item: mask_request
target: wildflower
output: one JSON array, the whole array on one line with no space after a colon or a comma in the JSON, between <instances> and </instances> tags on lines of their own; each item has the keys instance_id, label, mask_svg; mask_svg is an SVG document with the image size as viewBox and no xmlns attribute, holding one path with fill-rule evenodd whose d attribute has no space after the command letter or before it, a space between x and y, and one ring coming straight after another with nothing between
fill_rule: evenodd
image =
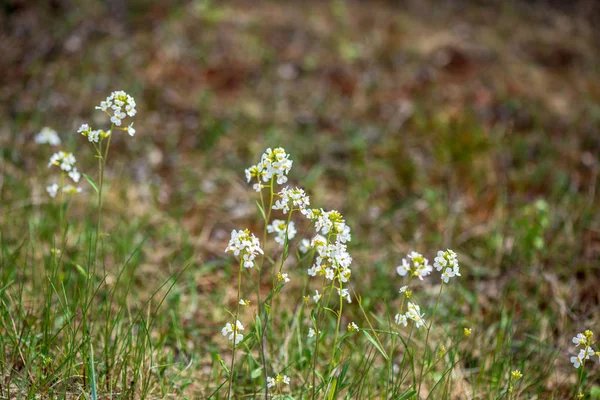
<instances>
[{"instance_id":1,"label":"wildflower","mask_svg":"<svg viewBox=\"0 0 600 400\"><path fill-rule=\"evenodd\" d=\"M321 209L313 209L311 210L307 210L304 214L308 218L315 221L315 228L317 232L325 235L334 234L337 243L345 243L351 241L350 229L346 224L341 214L337 210L327 211L327 212Z\"/></svg>"},{"instance_id":2,"label":"wildflower","mask_svg":"<svg viewBox=\"0 0 600 400\"><path fill-rule=\"evenodd\" d=\"M285 221L276 219L271 222L267 227L267 232L276 234L275 241L283 246L285 244L286 234L289 241L294 238L297 232L293 221L290 221L288 225Z\"/></svg>"},{"instance_id":3,"label":"wildflower","mask_svg":"<svg viewBox=\"0 0 600 400\"><path fill-rule=\"evenodd\" d=\"M133 137L135 135L136 131L133 127L133 123L134 125L133 121L125 130L127 131L129 135Z\"/></svg>"},{"instance_id":4,"label":"wildflower","mask_svg":"<svg viewBox=\"0 0 600 400\"><path fill-rule=\"evenodd\" d=\"M74 194L81 193L82 189L78 187L76 187L72 185L66 185L66 186L62 188L63 192L69 194Z\"/></svg>"},{"instance_id":5,"label":"wildflower","mask_svg":"<svg viewBox=\"0 0 600 400\"><path fill-rule=\"evenodd\" d=\"M523 375L520 370L515 370L511 372L511 375L514 381L516 381L520 380L523 376Z\"/></svg>"},{"instance_id":6,"label":"wildflower","mask_svg":"<svg viewBox=\"0 0 600 400\"><path fill-rule=\"evenodd\" d=\"M282 384L289 385L290 383L290 379L289 377L285 375L281 376L282 375L278 374L274 377L268 377L267 380L267 387L272 387L277 385L278 386Z\"/></svg>"},{"instance_id":7,"label":"wildflower","mask_svg":"<svg viewBox=\"0 0 600 400\"><path fill-rule=\"evenodd\" d=\"M290 281L289 277L287 273L284 273L278 272L278 276L277 278L279 282L283 282L286 283L290 282Z\"/></svg>"},{"instance_id":8,"label":"wildflower","mask_svg":"<svg viewBox=\"0 0 600 400\"><path fill-rule=\"evenodd\" d=\"M73 168L70 172L69 170L68 176L76 183L78 183L80 179L81 175L77 170L77 168Z\"/></svg>"},{"instance_id":9,"label":"wildflower","mask_svg":"<svg viewBox=\"0 0 600 400\"><path fill-rule=\"evenodd\" d=\"M299 246L299 251L304 254L305 253L306 253L310 250L311 246L310 241L307 239L302 239Z\"/></svg>"},{"instance_id":10,"label":"wildflower","mask_svg":"<svg viewBox=\"0 0 600 400\"><path fill-rule=\"evenodd\" d=\"M48 166L49 167L53 166L51 165L59 166L61 170L68 172L72 169L74 164L75 164L76 160L72 153L67 153L63 151L55 153L51 156Z\"/></svg>"},{"instance_id":11,"label":"wildflower","mask_svg":"<svg viewBox=\"0 0 600 400\"><path fill-rule=\"evenodd\" d=\"M254 259L258 253L263 254L263 251L260 247L259 239L247 230L242 231L242 230L237 231L233 230L231 234L231 238L229 243L224 252L231 252L236 256L242 255L240 256L243 261L243 266L246 268L252 268L254 264Z\"/></svg>"},{"instance_id":12,"label":"wildflower","mask_svg":"<svg viewBox=\"0 0 600 400\"><path fill-rule=\"evenodd\" d=\"M420 308L418 305L411 302L408 302L408 310L406 314L405 314L407 318L412 320L416 323L416 327L419 328L425 325L425 322L423 318L424 316L425 315L420 313Z\"/></svg>"},{"instance_id":13,"label":"wildflower","mask_svg":"<svg viewBox=\"0 0 600 400\"><path fill-rule=\"evenodd\" d=\"M350 332L354 332L359 330L359 328L354 322L350 322L347 327L348 331Z\"/></svg>"},{"instance_id":14,"label":"wildflower","mask_svg":"<svg viewBox=\"0 0 600 400\"><path fill-rule=\"evenodd\" d=\"M346 299L348 303L350 303L352 302L349 291L347 288L339 289L341 288L336 288L339 296Z\"/></svg>"},{"instance_id":15,"label":"wildflower","mask_svg":"<svg viewBox=\"0 0 600 400\"><path fill-rule=\"evenodd\" d=\"M584 398L584 394L581 392L579 392L577 396L577 399L580 400Z\"/></svg>"},{"instance_id":16,"label":"wildflower","mask_svg":"<svg viewBox=\"0 0 600 400\"><path fill-rule=\"evenodd\" d=\"M577 336L573 337L572 342L576 344L576 347L580 346L578 345L583 345L585 346L587 342L586 338L582 333L578 333Z\"/></svg>"},{"instance_id":17,"label":"wildflower","mask_svg":"<svg viewBox=\"0 0 600 400\"><path fill-rule=\"evenodd\" d=\"M319 294L318 290L315 290L315 295L313 297L313 301L316 303L318 303L322 296L323 295Z\"/></svg>"},{"instance_id":18,"label":"wildflower","mask_svg":"<svg viewBox=\"0 0 600 400\"><path fill-rule=\"evenodd\" d=\"M283 148L277 148L273 150L269 148L265 152L261 157L261 161L256 165L252 166L245 171L246 178L249 184L254 177L258 181L269 182L272 178L276 179L277 184L284 184L287 180L287 176L292 166L292 160L290 160L288 155Z\"/></svg>"},{"instance_id":19,"label":"wildflower","mask_svg":"<svg viewBox=\"0 0 600 400\"><path fill-rule=\"evenodd\" d=\"M309 332L307 336L309 338L310 338L314 337L317 333L318 332L313 329L314 328L309 328Z\"/></svg>"},{"instance_id":20,"label":"wildflower","mask_svg":"<svg viewBox=\"0 0 600 400\"><path fill-rule=\"evenodd\" d=\"M444 345L442 344L438 352L438 359L441 359L446 353L446 349Z\"/></svg>"},{"instance_id":21,"label":"wildflower","mask_svg":"<svg viewBox=\"0 0 600 400\"><path fill-rule=\"evenodd\" d=\"M405 314L396 314L394 319L396 324L398 325L402 325L405 327L407 326L408 322L408 320Z\"/></svg>"},{"instance_id":22,"label":"wildflower","mask_svg":"<svg viewBox=\"0 0 600 400\"><path fill-rule=\"evenodd\" d=\"M472 329L470 328L466 328L466 326L463 330L463 333L465 337L469 337L471 335L472 331Z\"/></svg>"},{"instance_id":23,"label":"wildflower","mask_svg":"<svg viewBox=\"0 0 600 400\"><path fill-rule=\"evenodd\" d=\"M52 146L56 146L61 144L61 140L57 133L54 129L48 127L44 127L34 138L35 143L40 144L48 144Z\"/></svg>"},{"instance_id":24,"label":"wildflower","mask_svg":"<svg viewBox=\"0 0 600 400\"><path fill-rule=\"evenodd\" d=\"M59 186L59 185L55 183L51 185L46 187L46 191L47 191L50 197L54 198L58 192Z\"/></svg>"},{"instance_id":25,"label":"wildflower","mask_svg":"<svg viewBox=\"0 0 600 400\"><path fill-rule=\"evenodd\" d=\"M408 255L408 259L403 259L401 264L396 269L397 273L401 276L405 276L408 274L418 277L421 281L426 276L430 274L433 268L428 264L428 260L419 253L412 251Z\"/></svg>"},{"instance_id":26,"label":"wildflower","mask_svg":"<svg viewBox=\"0 0 600 400\"><path fill-rule=\"evenodd\" d=\"M248 300L240 299L239 302L239 304L246 307L250 305L250 301Z\"/></svg>"},{"instance_id":27,"label":"wildflower","mask_svg":"<svg viewBox=\"0 0 600 400\"><path fill-rule=\"evenodd\" d=\"M307 209L310 203L309 197L305 194L304 190L299 188L289 189L289 187L285 187L276 195L280 197L275 203L272 208L275 210L281 210L285 215L291 210L299 210L304 216L308 212Z\"/></svg>"},{"instance_id":28,"label":"wildflower","mask_svg":"<svg viewBox=\"0 0 600 400\"><path fill-rule=\"evenodd\" d=\"M408 288L408 286L404 286L399 289L399 293L401 294L406 292Z\"/></svg>"},{"instance_id":29,"label":"wildflower","mask_svg":"<svg viewBox=\"0 0 600 400\"><path fill-rule=\"evenodd\" d=\"M310 296L306 295L307 296L303 296L303 299L304 303L308 304L308 303Z\"/></svg>"},{"instance_id":30,"label":"wildflower","mask_svg":"<svg viewBox=\"0 0 600 400\"><path fill-rule=\"evenodd\" d=\"M125 119L127 116L132 117L136 115L136 103L132 96L129 95L123 91L114 91L103 101L96 108L106 113L111 116L111 122L117 126L121 126L121 121ZM135 133L135 129L129 132L129 128L125 128L132 137Z\"/></svg>"},{"instance_id":31,"label":"wildflower","mask_svg":"<svg viewBox=\"0 0 600 400\"><path fill-rule=\"evenodd\" d=\"M443 272L441 277L444 283L448 283L450 278L457 276L461 276L459 271L459 267L456 253L449 249L444 252L439 250L436 257L434 260L434 266L437 270Z\"/></svg>"},{"instance_id":32,"label":"wildflower","mask_svg":"<svg viewBox=\"0 0 600 400\"><path fill-rule=\"evenodd\" d=\"M577 356L572 356L570 359L570 361L577 370L581 365L583 363L583 359L581 357L581 353Z\"/></svg>"},{"instance_id":33,"label":"wildflower","mask_svg":"<svg viewBox=\"0 0 600 400\"><path fill-rule=\"evenodd\" d=\"M222 335L228 337L229 341L234 341L234 345L237 345L243 338L243 334L239 333L239 332L244 330L244 328L240 321L236 319L235 325L230 324L232 323L227 323L222 330Z\"/></svg>"}]
</instances>

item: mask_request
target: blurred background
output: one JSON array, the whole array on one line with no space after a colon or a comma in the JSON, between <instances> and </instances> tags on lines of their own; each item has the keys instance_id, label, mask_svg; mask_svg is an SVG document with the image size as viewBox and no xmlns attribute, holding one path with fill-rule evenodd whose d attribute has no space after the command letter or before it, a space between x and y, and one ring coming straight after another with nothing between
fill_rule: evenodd
<instances>
[{"instance_id":1,"label":"blurred background","mask_svg":"<svg viewBox=\"0 0 600 400\"><path fill-rule=\"evenodd\" d=\"M136 136L114 135L109 163L110 197L106 204L107 229L125 231L148 238L142 253L142 290L191 260L198 265L189 279L191 290L219 303L223 279L236 280L219 269L230 230L244 226L259 228L253 196L244 180L243 169L257 162L265 147L284 147L294 161L290 182L307 188L314 206L339 209L352 229L356 279L367 293L366 308L398 292L394 267L411 248L433 256L437 249L449 247L457 251L463 263L466 326L492 326L502 312L500 303L516 312L520 335L537 335L561 352L575 333L599 323L600 221L598 192L600 152L600 3L593 1L172 1L113 0L104 2L65 0L39 1L3 0L0 5L0 214L6 243L18 243L32 212L50 202L44 190L48 177L46 165L50 150L32 142L44 125L58 130L65 150L74 151L81 171L95 173L92 149L75 131L82 122L100 126L108 121L93 108L113 90L125 90L137 99ZM213 335L220 324L214 310L188 305L182 329ZM71 212L83 218L94 208L84 194ZM558 359L557 366L570 373L567 356ZM552 391L560 378L544 383Z\"/></svg>"}]
</instances>

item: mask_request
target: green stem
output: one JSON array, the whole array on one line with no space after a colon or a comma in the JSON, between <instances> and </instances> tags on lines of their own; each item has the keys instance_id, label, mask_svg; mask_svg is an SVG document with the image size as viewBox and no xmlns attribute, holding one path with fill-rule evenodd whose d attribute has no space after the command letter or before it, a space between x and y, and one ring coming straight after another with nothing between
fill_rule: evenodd
<instances>
[{"instance_id":1,"label":"green stem","mask_svg":"<svg viewBox=\"0 0 600 400\"><path fill-rule=\"evenodd\" d=\"M419 376L418 391L417 398L420 398L420 394L422 383L424 369L426 361L426 355L428 351L428 342L431 330L435 316L441 297L444 285L443 280L440 286L440 290L438 296L431 318L430 323L427 329L424 352L423 355L423 359L421 367Z\"/></svg>"},{"instance_id":2,"label":"green stem","mask_svg":"<svg viewBox=\"0 0 600 400\"><path fill-rule=\"evenodd\" d=\"M228 399L231 399L231 392L234 373L235 354L236 346L237 328L237 324L239 316L240 301L241 295L241 284L242 264L243 256L244 255L240 254L240 262L238 276L238 287L236 305L237 303L235 317L233 328L232 354L232 356L230 371L230 377L228 391Z\"/></svg>"}]
</instances>

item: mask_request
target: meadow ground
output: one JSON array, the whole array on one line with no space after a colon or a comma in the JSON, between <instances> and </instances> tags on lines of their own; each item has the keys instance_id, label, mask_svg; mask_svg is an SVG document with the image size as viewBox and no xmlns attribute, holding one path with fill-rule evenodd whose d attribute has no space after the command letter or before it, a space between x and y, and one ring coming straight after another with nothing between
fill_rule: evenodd
<instances>
[{"instance_id":1,"label":"meadow ground","mask_svg":"<svg viewBox=\"0 0 600 400\"><path fill-rule=\"evenodd\" d=\"M566 11L533 2L352 2L140 1L74 4L58 0L36 5L10 0L0 8L0 398L226 398L232 350L221 331L237 304L238 263L225 252L231 230L248 228L262 239L263 222L257 207L258 196L246 182L243 170L258 162L265 148L284 147L294 162L289 183L305 188L314 207L339 210L352 230L352 304L344 304L340 325L356 322L362 332L343 337L340 354L332 351L337 318L324 318L320 351L306 335L313 319L304 298L320 286L309 283L305 265L285 264L291 280L274 299L266 347L268 376L281 372L292 379L280 398L311 398L313 382L324 382L315 398L417 398L452 399L573 398L579 378L585 398L600 399L600 368L596 355L583 369L572 368L573 336L589 328L600 335L600 221L598 189L600 164L600 32L593 22L598 10L592 1ZM125 90L137 100L136 135L113 134L106 170L101 231L96 252L97 192L84 178L66 210L44 190L58 172L46 166L54 147L34 143L34 136L46 125L57 130L63 142L60 148L75 153L78 169L99 183L94 147L76 131L82 122L106 126L107 117L93 108L113 90ZM409 284L427 319L437 309L430 333L405 329L392 349L392 319L405 300L397 290L407 282L395 269L412 249L433 260L438 249L456 250L462 276L453 278L435 307L441 280L437 274ZM256 338L249 337L237 351L234 398L263 397L265 381ZM239 316L250 333L258 311L253 286L256 269L244 272L244 289L253 303ZM315 235L308 223L298 218L296 241ZM511 371L519 369L524 375L510 394ZM268 273L257 292L264 297L272 287ZM282 251L271 241L266 250L276 262ZM314 380L311 372L314 360L323 375ZM419 382L422 358L428 370Z\"/></svg>"}]
</instances>

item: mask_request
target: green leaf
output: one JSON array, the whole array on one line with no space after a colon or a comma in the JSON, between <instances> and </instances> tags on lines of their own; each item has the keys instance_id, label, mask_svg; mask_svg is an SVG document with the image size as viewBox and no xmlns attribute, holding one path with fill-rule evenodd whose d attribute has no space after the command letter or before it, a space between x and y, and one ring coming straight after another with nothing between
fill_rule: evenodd
<instances>
[{"instance_id":1,"label":"green leaf","mask_svg":"<svg viewBox=\"0 0 600 400\"><path fill-rule=\"evenodd\" d=\"M87 278L87 273L84 268L80 265L76 263L72 263L84 278Z\"/></svg>"},{"instance_id":2,"label":"green leaf","mask_svg":"<svg viewBox=\"0 0 600 400\"><path fill-rule=\"evenodd\" d=\"M251 379L255 379L261 376L262 372L262 367L258 367L260 368L254 369L251 373Z\"/></svg>"},{"instance_id":3,"label":"green leaf","mask_svg":"<svg viewBox=\"0 0 600 400\"><path fill-rule=\"evenodd\" d=\"M96 184L95 183L87 174L83 173L84 178L87 180L97 193L99 193L99 190Z\"/></svg>"},{"instance_id":4,"label":"green leaf","mask_svg":"<svg viewBox=\"0 0 600 400\"><path fill-rule=\"evenodd\" d=\"M404 400L408 399L417 393L415 389L413 388L411 388L397 399L398 400Z\"/></svg>"},{"instance_id":5,"label":"green leaf","mask_svg":"<svg viewBox=\"0 0 600 400\"><path fill-rule=\"evenodd\" d=\"M89 369L90 375L91 395L91 399L93 400L97 400L97 396L96 379L95 374L94 359L94 355L92 343L90 343Z\"/></svg>"},{"instance_id":6,"label":"green leaf","mask_svg":"<svg viewBox=\"0 0 600 400\"><path fill-rule=\"evenodd\" d=\"M385 351L384 350L376 340L365 330L361 330L361 331L365 336L377 349L383 356L387 361L389 358Z\"/></svg>"},{"instance_id":7,"label":"green leaf","mask_svg":"<svg viewBox=\"0 0 600 400\"><path fill-rule=\"evenodd\" d=\"M255 201L258 208L260 212L262 217L264 218L262 219L266 221L266 216L265 212L263 208L259 203L258 201Z\"/></svg>"}]
</instances>

